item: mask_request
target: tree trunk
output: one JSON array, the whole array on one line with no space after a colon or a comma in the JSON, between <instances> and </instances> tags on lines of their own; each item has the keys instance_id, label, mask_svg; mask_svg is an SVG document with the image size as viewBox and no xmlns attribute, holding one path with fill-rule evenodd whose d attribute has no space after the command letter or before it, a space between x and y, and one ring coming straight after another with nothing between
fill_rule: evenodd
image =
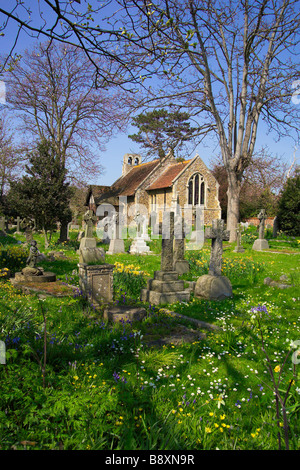
<instances>
[{"instance_id":1,"label":"tree trunk","mask_svg":"<svg viewBox=\"0 0 300 470\"><path fill-rule=\"evenodd\" d=\"M69 220L60 220L61 223L60 230L59 242L62 243L68 240L67 234L68 230L67 231L68 225Z\"/></svg>"},{"instance_id":2,"label":"tree trunk","mask_svg":"<svg viewBox=\"0 0 300 470\"><path fill-rule=\"evenodd\" d=\"M228 173L228 187L227 194L228 198L227 215L227 228L230 232L230 237L229 242L235 242L237 237L237 233L236 231L237 225L239 221L239 205L240 191L241 185L234 171Z\"/></svg>"}]
</instances>

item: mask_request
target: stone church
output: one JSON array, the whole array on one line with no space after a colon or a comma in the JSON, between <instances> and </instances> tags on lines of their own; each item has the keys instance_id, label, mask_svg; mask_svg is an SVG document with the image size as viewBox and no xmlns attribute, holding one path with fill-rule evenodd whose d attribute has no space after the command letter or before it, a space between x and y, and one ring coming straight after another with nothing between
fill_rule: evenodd
<instances>
[{"instance_id":1,"label":"stone church","mask_svg":"<svg viewBox=\"0 0 300 470\"><path fill-rule=\"evenodd\" d=\"M193 210L200 206L204 209L204 224L210 224L213 219L221 218L221 210L218 197L218 190L219 186L215 178L198 155L189 160L177 162L171 152L163 158L142 163L140 156L135 154L125 154L123 160L122 175L110 186L90 186L88 192L85 205L100 217L106 215L105 211L113 206L116 211L122 212L126 202L128 222L135 216L136 204L143 205L149 215L154 212L157 214L157 222L161 222L163 212L169 210L177 204L182 210L187 203Z\"/></svg>"}]
</instances>

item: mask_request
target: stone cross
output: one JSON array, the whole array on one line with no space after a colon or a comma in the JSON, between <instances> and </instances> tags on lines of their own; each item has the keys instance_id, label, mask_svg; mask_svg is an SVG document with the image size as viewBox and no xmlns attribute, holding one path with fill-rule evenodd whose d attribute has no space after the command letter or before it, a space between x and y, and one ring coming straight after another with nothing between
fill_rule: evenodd
<instances>
[{"instance_id":1,"label":"stone cross","mask_svg":"<svg viewBox=\"0 0 300 470\"><path fill-rule=\"evenodd\" d=\"M6 228L5 223L6 225L6 221L5 217L1 217L0 220L0 230L5 231Z\"/></svg>"},{"instance_id":2,"label":"stone cross","mask_svg":"<svg viewBox=\"0 0 300 470\"><path fill-rule=\"evenodd\" d=\"M34 230L35 226L35 222L33 219L29 218L25 218L21 220L20 226L25 232L26 242L30 242L32 239L32 231Z\"/></svg>"},{"instance_id":3,"label":"stone cross","mask_svg":"<svg viewBox=\"0 0 300 470\"><path fill-rule=\"evenodd\" d=\"M223 240L228 241L230 233L229 230L224 230L224 221L219 219L212 221L212 227L206 228L205 233L205 239L212 239L211 248L211 253L209 267L209 275L217 276L221 276L222 261L223 245Z\"/></svg>"},{"instance_id":4,"label":"stone cross","mask_svg":"<svg viewBox=\"0 0 300 470\"><path fill-rule=\"evenodd\" d=\"M266 218L267 218L265 209L261 209L259 215L258 213L258 218L260 222L259 227L259 239L264 239L265 222Z\"/></svg>"},{"instance_id":5,"label":"stone cross","mask_svg":"<svg viewBox=\"0 0 300 470\"><path fill-rule=\"evenodd\" d=\"M85 238L93 238L94 223L95 224L97 220L97 219L92 210L88 210L85 214L83 218L84 221L86 225L85 226Z\"/></svg>"},{"instance_id":6,"label":"stone cross","mask_svg":"<svg viewBox=\"0 0 300 470\"><path fill-rule=\"evenodd\" d=\"M173 271L173 254L174 232L174 212L164 212L163 217L163 225L165 228L169 221L169 232L166 236L162 238L161 266L161 271L166 272Z\"/></svg>"},{"instance_id":7,"label":"stone cross","mask_svg":"<svg viewBox=\"0 0 300 470\"><path fill-rule=\"evenodd\" d=\"M19 216L16 218L17 228L17 232L20 232L20 225L21 219Z\"/></svg>"},{"instance_id":8,"label":"stone cross","mask_svg":"<svg viewBox=\"0 0 300 470\"><path fill-rule=\"evenodd\" d=\"M184 260L185 248L185 238L184 221L183 217L179 216L176 216L176 220L174 226L174 233L175 237L174 242L174 261L180 260Z\"/></svg>"}]
</instances>

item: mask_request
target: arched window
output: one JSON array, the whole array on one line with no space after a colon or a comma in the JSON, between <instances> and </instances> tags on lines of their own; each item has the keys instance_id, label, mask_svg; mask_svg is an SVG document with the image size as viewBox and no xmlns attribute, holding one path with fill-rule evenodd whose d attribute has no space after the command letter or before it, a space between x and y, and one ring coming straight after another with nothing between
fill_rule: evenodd
<instances>
[{"instance_id":1,"label":"arched window","mask_svg":"<svg viewBox=\"0 0 300 470\"><path fill-rule=\"evenodd\" d=\"M205 205L205 184L204 179L202 175L198 173L194 173L196 174L192 175L188 183L188 204L193 206L200 205Z\"/></svg>"},{"instance_id":2,"label":"arched window","mask_svg":"<svg viewBox=\"0 0 300 470\"><path fill-rule=\"evenodd\" d=\"M193 181L191 178L188 185L188 204L191 205L193 204Z\"/></svg>"},{"instance_id":3,"label":"arched window","mask_svg":"<svg viewBox=\"0 0 300 470\"><path fill-rule=\"evenodd\" d=\"M132 158L130 155L128 159L128 164L131 165L132 163Z\"/></svg>"},{"instance_id":4,"label":"arched window","mask_svg":"<svg viewBox=\"0 0 300 470\"><path fill-rule=\"evenodd\" d=\"M199 176L197 173L194 178L194 205L198 205L199 203Z\"/></svg>"},{"instance_id":5,"label":"arched window","mask_svg":"<svg viewBox=\"0 0 300 470\"><path fill-rule=\"evenodd\" d=\"M204 181L201 182L200 197L200 205L204 205L205 203L205 186Z\"/></svg>"}]
</instances>

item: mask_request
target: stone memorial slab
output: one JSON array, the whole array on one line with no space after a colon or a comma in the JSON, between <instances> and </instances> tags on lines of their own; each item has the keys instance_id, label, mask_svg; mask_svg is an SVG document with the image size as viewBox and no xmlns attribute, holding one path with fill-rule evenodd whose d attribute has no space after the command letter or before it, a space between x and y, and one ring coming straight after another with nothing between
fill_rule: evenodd
<instances>
[{"instance_id":1,"label":"stone memorial slab","mask_svg":"<svg viewBox=\"0 0 300 470\"><path fill-rule=\"evenodd\" d=\"M174 303L178 301L190 301L190 290L184 288L184 281L178 279L178 273L173 268L173 256L174 234L174 212L169 213L165 213L163 217L163 235L162 242L161 265L161 271L154 271L154 279L148 279L147 288L141 290L141 300L149 302L154 305ZM166 229L169 222L169 230ZM169 238L165 235L169 232Z\"/></svg>"},{"instance_id":2,"label":"stone memorial slab","mask_svg":"<svg viewBox=\"0 0 300 470\"><path fill-rule=\"evenodd\" d=\"M205 231L205 238L212 240L210 261L209 266L209 272L207 275L201 276L198 279L195 286L194 293L195 297L202 299L215 300L222 300L232 296L232 287L228 278L222 275L221 271L222 267L223 240L229 240L229 231L224 229L224 220L213 220L212 227L207 228Z\"/></svg>"}]
</instances>

